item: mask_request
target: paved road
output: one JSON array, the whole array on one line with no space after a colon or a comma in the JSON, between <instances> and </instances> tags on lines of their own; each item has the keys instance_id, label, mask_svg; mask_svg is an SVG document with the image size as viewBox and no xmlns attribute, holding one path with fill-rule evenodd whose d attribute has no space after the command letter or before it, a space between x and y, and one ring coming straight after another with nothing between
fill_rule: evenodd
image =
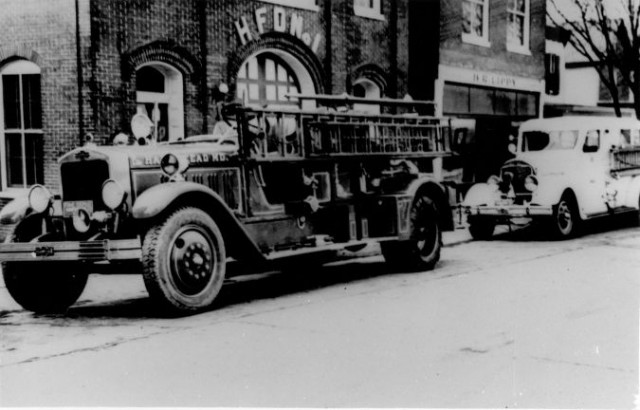
<instances>
[{"instance_id":1,"label":"paved road","mask_svg":"<svg viewBox=\"0 0 640 410\"><path fill-rule=\"evenodd\" d=\"M92 277L82 300L63 317L35 316L18 308L0 288L0 406L82 406L409 407L633 408L638 390L638 358L640 266L640 227L605 230L597 227L581 239L550 243L535 232L522 231L487 242L472 242L447 247L435 272L389 274L378 256L303 272L254 277L225 286L215 310L187 318L171 319L155 318L139 276Z\"/></svg>"}]
</instances>

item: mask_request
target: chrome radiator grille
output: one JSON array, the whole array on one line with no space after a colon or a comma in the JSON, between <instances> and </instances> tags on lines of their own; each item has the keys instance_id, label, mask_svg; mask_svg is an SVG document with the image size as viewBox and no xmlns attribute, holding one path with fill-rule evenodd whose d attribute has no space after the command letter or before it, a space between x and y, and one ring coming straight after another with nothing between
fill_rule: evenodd
<instances>
[{"instance_id":1,"label":"chrome radiator grille","mask_svg":"<svg viewBox=\"0 0 640 410\"><path fill-rule=\"evenodd\" d=\"M525 188L524 183L527 176L535 175L535 172L532 166L522 161L515 161L504 165L501 170L501 178L505 185L506 186L502 189L508 192L509 188L508 182L513 188L516 195L516 203L521 203L524 201L531 201L532 193Z\"/></svg>"}]
</instances>

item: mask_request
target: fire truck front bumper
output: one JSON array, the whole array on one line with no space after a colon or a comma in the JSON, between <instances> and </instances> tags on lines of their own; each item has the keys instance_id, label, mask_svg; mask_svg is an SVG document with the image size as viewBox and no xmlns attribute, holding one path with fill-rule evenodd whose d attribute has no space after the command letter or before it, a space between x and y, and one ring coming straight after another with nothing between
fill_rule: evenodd
<instances>
[{"instance_id":1,"label":"fire truck front bumper","mask_svg":"<svg viewBox=\"0 0 640 410\"><path fill-rule=\"evenodd\" d=\"M56 261L100 262L111 261L140 260L142 252L140 239L105 240L79 241L36 242L20 243L0 243L0 262L23 262Z\"/></svg>"},{"instance_id":2,"label":"fire truck front bumper","mask_svg":"<svg viewBox=\"0 0 640 410\"><path fill-rule=\"evenodd\" d=\"M553 210L551 206L531 205L494 205L492 206L484 205L478 206L466 206L465 211L468 216L488 216L512 218L521 217L553 216Z\"/></svg>"}]
</instances>

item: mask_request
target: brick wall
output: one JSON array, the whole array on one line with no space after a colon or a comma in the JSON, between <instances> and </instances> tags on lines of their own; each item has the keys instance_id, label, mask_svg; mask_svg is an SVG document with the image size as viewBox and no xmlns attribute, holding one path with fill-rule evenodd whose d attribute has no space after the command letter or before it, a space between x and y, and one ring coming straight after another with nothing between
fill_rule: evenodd
<instances>
[{"instance_id":1,"label":"brick wall","mask_svg":"<svg viewBox=\"0 0 640 410\"><path fill-rule=\"evenodd\" d=\"M506 47L507 23L507 1L490 1L489 14L489 37L490 47L484 47L466 43L461 40L462 28L462 9L461 0L441 0L440 35L440 62L444 65L468 68L538 79L544 79L545 23L545 0L530 0L530 46L531 56L507 51Z\"/></svg>"}]
</instances>

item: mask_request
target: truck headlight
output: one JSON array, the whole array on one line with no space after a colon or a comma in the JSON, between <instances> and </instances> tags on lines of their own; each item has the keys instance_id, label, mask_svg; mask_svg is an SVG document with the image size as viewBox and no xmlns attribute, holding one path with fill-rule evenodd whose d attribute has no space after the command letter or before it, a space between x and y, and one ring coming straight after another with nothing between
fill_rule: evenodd
<instances>
[{"instance_id":1,"label":"truck headlight","mask_svg":"<svg viewBox=\"0 0 640 410\"><path fill-rule=\"evenodd\" d=\"M106 206L112 210L114 210L121 206L124 201L126 193L123 187L117 182L111 179L105 181L102 188L102 198L103 202Z\"/></svg>"},{"instance_id":2,"label":"truck headlight","mask_svg":"<svg viewBox=\"0 0 640 410\"><path fill-rule=\"evenodd\" d=\"M50 191L45 187L41 185L37 184L37 185L32 186L29 192L28 197L29 204L33 211L37 213L42 213L46 211L49 207L52 199L52 195Z\"/></svg>"},{"instance_id":3,"label":"truck headlight","mask_svg":"<svg viewBox=\"0 0 640 410\"><path fill-rule=\"evenodd\" d=\"M538 187L538 181L536 177L531 175L530 175L526 177L524 181L524 185L525 189L531 192L534 192Z\"/></svg>"}]
</instances>

